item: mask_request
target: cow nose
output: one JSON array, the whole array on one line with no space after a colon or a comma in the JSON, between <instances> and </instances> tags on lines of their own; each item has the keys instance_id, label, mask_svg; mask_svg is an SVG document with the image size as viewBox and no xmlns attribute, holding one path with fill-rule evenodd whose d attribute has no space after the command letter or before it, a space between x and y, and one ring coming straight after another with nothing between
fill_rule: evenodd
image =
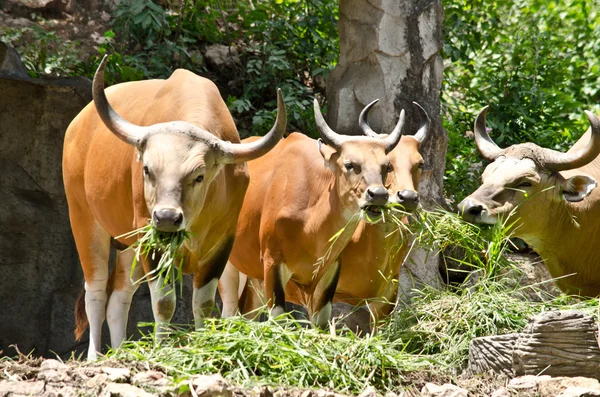
<instances>
[{"instance_id":1,"label":"cow nose","mask_svg":"<svg viewBox=\"0 0 600 397\"><path fill-rule=\"evenodd\" d=\"M387 204L389 196L387 189L382 186L377 186L372 188L368 188L365 193L367 201L372 205L383 205Z\"/></svg>"},{"instance_id":2,"label":"cow nose","mask_svg":"<svg viewBox=\"0 0 600 397\"><path fill-rule=\"evenodd\" d=\"M181 211L173 208L162 208L153 212L153 218L155 227L161 231L169 232L173 232L178 230L181 225L183 221L183 215Z\"/></svg>"},{"instance_id":3,"label":"cow nose","mask_svg":"<svg viewBox=\"0 0 600 397\"><path fill-rule=\"evenodd\" d=\"M484 207L479 203L471 199L467 198L461 202L458 206L459 211L464 220L472 222L482 214Z\"/></svg>"},{"instance_id":4,"label":"cow nose","mask_svg":"<svg viewBox=\"0 0 600 397\"><path fill-rule=\"evenodd\" d=\"M402 205L406 211L411 212L417 209L419 202L419 196L417 192L413 190L404 190L402 191L398 191L397 194L398 203Z\"/></svg>"}]
</instances>

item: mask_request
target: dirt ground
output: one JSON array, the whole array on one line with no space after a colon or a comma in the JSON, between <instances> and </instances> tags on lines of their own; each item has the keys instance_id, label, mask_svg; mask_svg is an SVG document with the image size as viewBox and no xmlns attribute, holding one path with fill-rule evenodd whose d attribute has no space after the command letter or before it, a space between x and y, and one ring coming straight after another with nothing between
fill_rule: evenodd
<instances>
[{"instance_id":1,"label":"dirt ground","mask_svg":"<svg viewBox=\"0 0 600 397\"><path fill-rule=\"evenodd\" d=\"M146 362L124 363L113 361L90 362L73 360L65 363L54 359L29 358L22 356L17 359L0 361L0 396L103 396L212 396L241 397L246 396L275 397L343 397L343 395L322 389L310 390L286 387L269 387L265 386L245 387L236 386L223 379L221 375L199 375L179 382L159 368L154 368ZM491 396L494 391L507 384L507 378L496 376L484 376L482 377L460 377L454 380L457 385L469 391L469 396ZM452 381L450 378L421 373L413 373L403 377L407 385L403 390L397 390L396 393L388 392L385 397L432 395L439 394L421 394L421 391L429 381L441 385ZM365 397L374 397L382 394L368 387L360 396ZM460 396L461 394L443 394Z\"/></svg>"}]
</instances>

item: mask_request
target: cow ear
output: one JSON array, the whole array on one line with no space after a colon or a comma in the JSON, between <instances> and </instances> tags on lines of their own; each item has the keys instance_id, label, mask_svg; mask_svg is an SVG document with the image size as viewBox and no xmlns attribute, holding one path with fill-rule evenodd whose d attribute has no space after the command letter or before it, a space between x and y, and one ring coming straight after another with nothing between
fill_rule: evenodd
<instances>
[{"instance_id":1,"label":"cow ear","mask_svg":"<svg viewBox=\"0 0 600 397\"><path fill-rule=\"evenodd\" d=\"M580 202L592 192L597 185L597 182L592 178L588 176L582 175L577 175L567 179L564 183L562 193L564 199L569 202Z\"/></svg>"},{"instance_id":2,"label":"cow ear","mask_svg":"<svg viewBox=\"0 0 600 397\"><path fill-rule=\"evenodd\" d=\"M318 148L320 153L324 159L325 167L333 170L333 167L331 166L332 158L337 152L335 149L327 145L319 138L318 141Z\"/></svg>"}]
</instances>

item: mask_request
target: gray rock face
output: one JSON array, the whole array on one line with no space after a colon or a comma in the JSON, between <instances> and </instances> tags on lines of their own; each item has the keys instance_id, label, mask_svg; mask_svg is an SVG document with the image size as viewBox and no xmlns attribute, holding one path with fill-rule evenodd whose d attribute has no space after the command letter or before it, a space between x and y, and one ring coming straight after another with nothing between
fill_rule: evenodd
<instances>
[{"instance_id":1,"label":"gray rock face","mask_svg":"<svg viewBox=\"0 0 600 397\"><path fill-rule=\"evenodd\" d=\"M91 99L91 82L87 79L10 79L0 77L0 207L0 326L0 350L9 355L16 353L8 346L15 344L24 354L34 350L37 355L68 355L71 350L83 351L87 346L87 339L78 345L73 338L75 300L83 288L82 274L72 236L63 185L61 164L64 133L70 122ZM135 334L137 323L153 321L149 292L145 283L135 295L130 315L128 335ZM192 288L190 277L186 277L183 296L178 298L178 306L173 323L189 324L192 318L191 303ZM108 344L108 331L106 326L103 341Z\"/></svg>"},{"instance_id":2,"label":"gray rock face","mask_svg":"<svg viewBox=\"0 0 600 397\"><path fill-rule=\"evenodd\" d=\"M14 49L6 44L0 41L0 76L5 77L30 78L24 67L18 55Z\"/></svg>"}]
</instances>

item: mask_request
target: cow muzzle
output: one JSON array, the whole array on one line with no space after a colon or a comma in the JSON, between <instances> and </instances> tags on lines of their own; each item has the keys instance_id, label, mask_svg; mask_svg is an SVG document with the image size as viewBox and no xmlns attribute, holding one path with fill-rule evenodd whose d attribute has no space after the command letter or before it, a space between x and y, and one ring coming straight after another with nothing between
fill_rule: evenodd
<instances>
[{"instance_id":1,"label":"cow muzzle","mask_svg":"<svg viewBox=\"0 0 600 397\"><path fill-rule=\"evenodd\" d=\"M395 199L395 203L402 205L404 211L409 212L413 212L418 208L419 202L419 196L417 192L413 190L403 190L397 192Z\"/></svg>"},{"instance_id":2,"label":"cow muzzle","mask_svg":"<svg viewBox=\"0 0 600 397\"><path fill-rule=\"evenodd\" d=\"M371 187L365 190L363 203L360 208L367 213L371 217L380 217L382 213L382 209L388 203L389 195L388 191L382 186L377 186Z\"/></svg>"},{"instance_id":3,"label":"cow muzzle","mask_svg":"<svg viewBox=\"0 0 600 397\"><path fill-rule=\"evenodd\" d=\"M154 227L161 231L166 232L175 232L181 229L183 225L184 217L182 211L174 208L161 208L153 211L152 219Z\"/></svg>"},{"instance_id":4,"label":"cow muzzle","mask_svg":"<svg viewBox=\"0 0 600 397\"><path fill-rule=\"evenodd\" d=\"M496 223L490 218L488 209L485 205L471 198L465 198L458 206L459 212L462 218L467 221L471 223Z\"/></svg>"}]
</instances>

